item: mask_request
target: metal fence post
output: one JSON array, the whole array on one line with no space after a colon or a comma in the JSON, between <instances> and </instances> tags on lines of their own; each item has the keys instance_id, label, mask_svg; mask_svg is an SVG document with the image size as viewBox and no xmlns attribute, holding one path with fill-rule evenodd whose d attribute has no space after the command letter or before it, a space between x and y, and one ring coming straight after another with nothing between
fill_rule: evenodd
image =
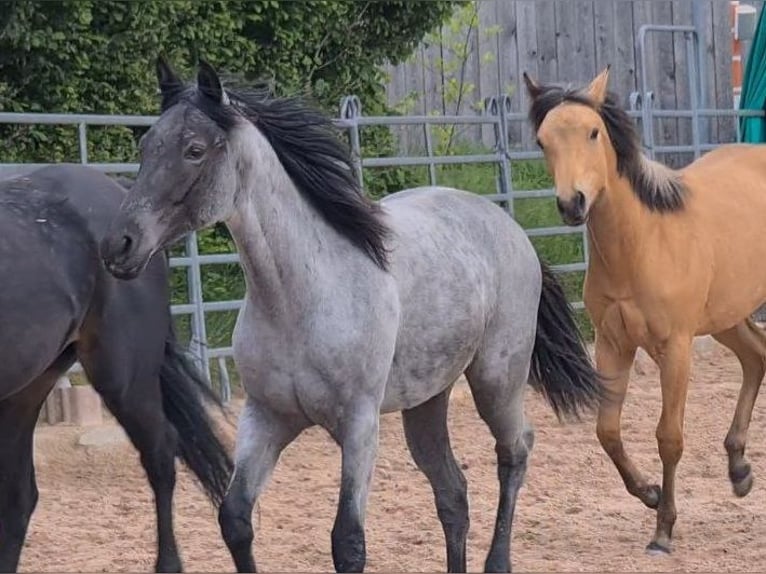
<instances>
[{"instance_id":1,"label":"metal fence post","mask_svg":"<svg viewBox=\"0 0 766 574\"><path fill-rule=\"evenodd\" d=\"M427 157L431 158L434 157L433 150L433 146L431 134L430 125L424 123L423 125L425 146L426 148ZM435 164L431 162L428 166L429 180L431 186L437 185L436 168Z\"/></svg>"},{"instance_id":2,"label":"metal fence post","mask_svg":"<svg viewBox=\"0 0 766 574\"><path fill-rule=\"evenodd\" d=\"M358 119L362 114L362 105L360 100L356 95L351 95L343 98L340 105L340 117L346 121L348 125L349 134L352 157L357 178L361 191L364 191L364 186L362 165L361 158L362 155Z\"/></svg>"},{"instance_id":3,"label":"metal fence post","mask_svg":"<svg viewBox=\"0 0 766 574\"><path fill-rule=\"evenodd\" d=\"M506 198L506 210L514 217L514 207L513 203L511 169L508 152L508 131L507 127L508 115L511 110L510 97L504 94L500 96L490 96L484 99L484 113L495 120L492 125L495 138L495 150L498 157L498 161L497 194Z\"/></svg>"},{"instance_id":4,"label":"metal fence post","mask_svg":"<svg viewBox=\"0 0 766 574\"><path fill-rule=\"evenodd\" d=\"M506 94L501 94L499 102L499 110L500 132L501 137L499 149L500 157L500 192L508 196L508 209L510 214L514 217L515 212L513 192L512 169L509 153L509 139L508 122L512 109L510 96Z\"/></svg>"},{"instance_id":5,"label":"metal fence post","mask_svg":"<svg viewBox=\"0 0 766 574\"><path fill-rule=\"evenodd\" d=\"M685 36L687 52L687 63L688 77L690 88L690 102L692 117L692 145L694 149L694 158L697 159L701 156L700 118L699 114L700 104L703 92L698 69L698 61L699 41L696 33L685 32Z\"/></svg>"},{"instance_id":6,"label":"metal fence post","mask_svg":"<svg viewBox=\"0 0 766 574\"><path fill-rule=\"evenodd\" d=\"M87 135L87 124L84 122L79 122L78 125L78 138L80 157L81 164L88 164L88 158Z\"/></svg>"},{"instance_id":7,"label":"metal fence post","mask_svg":"<svg viewBox=\"0 0 766 574\"><path fill-rule=\"evenodd\" d=\"M190 348L203 372L207 377L209 382L211 377L209 361L204 308L201 273L196 232L191 232L186 239L186 250L190 263L187 269L188 291L189 301L195 307L192 315Z\"/></svg>"},{"instance_id":8,"label":"metal fence post","mask_svg":"<svg viewBox=\"0 0 766 574\"><path fill-rule=\"evenodd\" d=\"M654 95L653 91L648 91L643 94L642 99L641 111L642 117L642 130L645 148L650 159L656 160L654 146L654 127L653 123L654 119L653 113Z\"/></svg>"}]
</instances>

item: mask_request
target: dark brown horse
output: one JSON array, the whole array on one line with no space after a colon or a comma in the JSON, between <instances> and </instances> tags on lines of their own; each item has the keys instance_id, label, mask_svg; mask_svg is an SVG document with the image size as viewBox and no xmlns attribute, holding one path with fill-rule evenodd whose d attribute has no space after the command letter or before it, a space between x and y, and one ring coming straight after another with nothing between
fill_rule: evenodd
<instances>
[{"instance_id":1,"label":"dark brown horse","mask_svg":"<svg viewBox=\"0 0 766 574\"><path fill-rule=\"evenodd\" d=\"M223 498L233 466L215 432L203 404L218 402L192 364L176 344L170 316L167 259L162 256L154 258L140 279L130 282L118 281L103 268L97 246L108 224L116 214L126 191L107 176L83 166L61 165L40 169L26 176L0 181L0 366L0 572L15 571L38 494L33 463L33 434L40 408L57 379L78 359L92 384L128 434L139 454L155 496L158 537L157 571L180 571L181 563L172 526L172 499L174 488L176 455L186 462L216 505Z\"/></svg>"}]
</instances>

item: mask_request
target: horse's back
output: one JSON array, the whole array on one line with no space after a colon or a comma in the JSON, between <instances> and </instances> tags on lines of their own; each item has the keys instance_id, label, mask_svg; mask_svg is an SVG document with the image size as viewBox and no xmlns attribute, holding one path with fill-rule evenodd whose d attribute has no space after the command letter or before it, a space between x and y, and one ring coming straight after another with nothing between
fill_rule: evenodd
<instances>
[{"instance_id":1,"label":"horse's back","mask_svg":"<svg viewBox=\"0 0 766 574\"><path fill-rule=\"evenodd\" d=\"M401 322L392 376L385 406L390 410L403 405L409 406L438 392L438 386L451 383L462 373L486 340L487 334L494 329L526 331L523 336L532 339L540 290L540 266L535 252L525 233L507 213L484 198L468 192L440 187L425 187L405 190L382 200L393 235L391 242L391 273L396 277L401 309Z\"/></svg>"},{"instance_id":2,"label":"horse's back","mask_svg":"<svg viewBox=\"0 0 766 574\"><path fill-rule=\"evenodd\" d=\"M101 309L112 300L139 301L147 290L141 285L160 279L142 278L133 283L120 282L108 275L100 261L98 243L121 202L125 191L107 176L85 166L60 164L0 181L0 274L3 278L3 288L0 292L0 398L13 392L46 369L67 346L79 339L81 327L97 306ZM123 326L129 325L129 315L125 314Z\"/></svg>"},{"instance_id":3,"label":"horse's back","mask_svg":"<svg viewBox=\"0 0 766 574\"><path fill-rule=\"evenodd\" d=\"M0 398L13 392L40 374L72 341L72 336L85 314L96 283L96 272L91 262L97 255L97 244L85 226L82 217L67 200L67 196L37 177L36 172L0 182L0 274L3 278L3 287L0 291Z\"/></svg>"},{"instance_id":4,"label":"horse's back","mask_svg":"<svg viewBox=\"0 0 766 574\"><path fill-rule=\"evenodd\" d=\"M766 269L761 263L766 257L766 242L762 241L766 220L766 144L728 144L709 152L682 170L683 180L688 188L686 204L674 228L666 231L666 235L692 268L694 276L707 279L688 282L689 273L676 275L674 283L688 290L695 290L697 307L704 310L703 319L697 327L698 334L705 334L729 328L742 317L754 311L766 298ZM736 281L738 288L732 292L731 281Z\"/></svg>"}]
</instances>

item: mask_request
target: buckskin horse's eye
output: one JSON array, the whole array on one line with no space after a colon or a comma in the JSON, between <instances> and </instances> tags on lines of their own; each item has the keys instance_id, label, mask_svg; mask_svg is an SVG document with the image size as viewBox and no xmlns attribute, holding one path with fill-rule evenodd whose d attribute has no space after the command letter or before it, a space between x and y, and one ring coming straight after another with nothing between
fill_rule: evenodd
<instances>
[{"instance_id":1,"label":"buckskin horse's eye","mask_svg":"<svg viewBox=\"0 0 766 574\"><path fill-rule=\"evenodd\" d=\"M598 136L599 132L599 129L594 127L590 134L589 139L592 141L596 140Z\"/></svg>"},{"instance_id":2,"label":"buckskin horse's eye","mask_svg":"<svg viewBox=\"0 0 766 574\"><path fill-rule=\"evenodd\" d=\"M536 140L536 142L537 146L542 150L544 150L544 147L542 143L538 137Z\"/></svg>"}]
</instances>

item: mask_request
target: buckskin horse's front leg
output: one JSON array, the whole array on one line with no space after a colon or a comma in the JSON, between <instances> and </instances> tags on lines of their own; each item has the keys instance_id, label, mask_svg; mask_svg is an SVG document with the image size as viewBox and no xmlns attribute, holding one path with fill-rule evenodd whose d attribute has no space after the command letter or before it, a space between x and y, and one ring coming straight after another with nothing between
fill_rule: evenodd
<instances>
[{"instance_id":1,"label":"buckskin horse's front leg","mask_svg":"<svg viewBox=\"0 0 766 574\"><path fill-rule=\"evenodd\" d=\"M656 532L647 549L650 553L670 553L672 532L677 516L675 502L675 473L683 452L683 431L684 413L689 380L692 340L692 336L680 335L669 339L657 361L660 367L660 373L662 397L662 412L656 433L660 457L663 465L663 482L660 503L658 507Z\"/></svg>"},{"instance_id":2,"label":"buckskin horse's front leg","mask_svg":"<svg viewBox=\"0 0 766 574\"><path fill-rule=\"evenodd\" d=\"M601 333L596 331L596 362L599 372L604 375L608 392L598 410L597 433L600 443L615 465L629 493L638 498L649 508L656 508L660 500L660 487L655 484L649 484L625 451L621 436L620 424L623 405L629 380L630 370L635 357L636 348L620 349Z\"/></svg>"}]
</instances>

